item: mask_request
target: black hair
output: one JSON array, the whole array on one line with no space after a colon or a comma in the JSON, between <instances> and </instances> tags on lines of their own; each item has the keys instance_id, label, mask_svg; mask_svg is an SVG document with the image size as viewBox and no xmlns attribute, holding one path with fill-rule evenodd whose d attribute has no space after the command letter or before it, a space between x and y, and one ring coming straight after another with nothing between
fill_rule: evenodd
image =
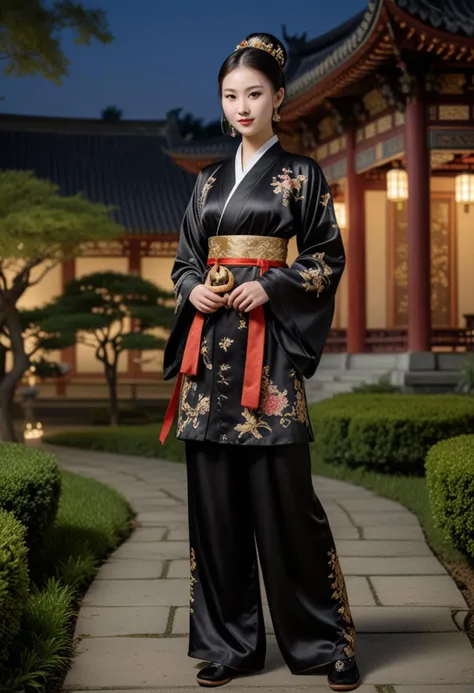
<instances>
[{"instance_id":1,"label":"black hair","mask_svg":"<svg viewBox=\"0 0 474 693\"><path fill-rule=\"evenodd\" d=\"M243 66L257 70L263 73L271 83L276 93L280 88L285 87L285 79L281 63L273 56L263 49L247 46L235 51L228 56L222 65L218 75L219 93L221 96L222 90L222 84L225 77L232 71L238 67ZM286 51L281 41L271 34L265 33L254 33L247 36L245 40L257 39L268 45L271 44L274 50L280 49L283 56L284 56L283 65L286 63L287 55Z\"/></svg>"}]
</instances>

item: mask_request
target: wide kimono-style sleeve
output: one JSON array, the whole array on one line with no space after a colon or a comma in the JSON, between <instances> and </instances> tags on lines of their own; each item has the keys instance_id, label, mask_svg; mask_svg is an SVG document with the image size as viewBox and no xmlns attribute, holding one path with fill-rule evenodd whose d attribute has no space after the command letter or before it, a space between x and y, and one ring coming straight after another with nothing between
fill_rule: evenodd
<instances>
[{"instance_id":1,"label":"wide kimono-style sleeve","mask_svg":"<svg viewBox=\"0 0 474 693\"><path fill-rule=\"evenodd\" d=\"M198 177L181 225L177 253L172 270L171 275L175 297L175 317L169 337L164 351L163 368L163 379L167 380L173 377L178 373L187 337L196 309L189 300L189 295L194 287L202 282L206 268L208 249L207 236L203 229L200 215L202 200L206 193L209 182L204 182L207 177L201 170Z\"/></svg>"},{"instance_id":2,"label":"wide kimono-style sleeve","mask_svg":"<svg viewBox=\"0 0 474 693\"><path fill-rule=\"evenodd\" d=\"M294 365L307 379L313 375L318 365L333 320L336 290L345 266L345 255L340 231L338 227L329 186L319 165L308 158L303 163L293 168L294 174L307 178L303 182L300 199L294 201L297 244L299 254L291 266L287 268L271 268L257 279L268 294L270 300L265 306L270 328L278 342Z\"/></svg>"}]
</instances>

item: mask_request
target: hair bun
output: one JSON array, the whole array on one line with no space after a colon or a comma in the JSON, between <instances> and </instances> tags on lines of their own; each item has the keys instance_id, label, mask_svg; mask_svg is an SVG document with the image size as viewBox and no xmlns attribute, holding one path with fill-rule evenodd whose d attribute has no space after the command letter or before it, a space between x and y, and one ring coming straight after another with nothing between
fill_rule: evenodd
<instances>
[{"instance_id":1,"label":"hair bun","mask_svg":"<svg viewBox=\"0 0 474 693\"><path fill-rule=\"evenodd\" d=\"M286 51L281 41L271 34L263 33L254 33L249 35L236 47L235 52L244 48L253 48L263 50L276 59L282 69L286 63L287 57Z\"/></svg>"}]
</instances>

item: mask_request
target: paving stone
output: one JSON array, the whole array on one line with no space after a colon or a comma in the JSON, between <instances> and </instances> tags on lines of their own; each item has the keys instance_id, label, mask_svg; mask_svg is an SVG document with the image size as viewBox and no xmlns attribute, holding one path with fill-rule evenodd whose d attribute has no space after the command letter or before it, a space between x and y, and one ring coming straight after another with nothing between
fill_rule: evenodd
<instances>
[{"instance_id":1,"label":"paving stone","mask_svg":"<svg viewBox=\"0 0 474 693\"><path fill-rule=\"evenodd\" d=\"M173 579L151 580L106 580L96 581L92 583L83 601L84 606L184 606L189 604L189 580Z\"/></svg>"},{"instance_id":2,"label":"paving stone","mask_svg":"<svg viewBox=\"0 0 474 693\"><path fill-rule=\"evenodd\" d=\"M323 684L306 686L293 683L291 687L271 686L245 686L246 693L328 693L328 686ZM192 687L182 687L182 686L171 688L172 684L168 684L166 690L162 688L144 689L139 689L139 693L167 693L173 689L180 693L196 693L196 684ZM362 685L357 689L359 693L377 693L377 689L373 686ZM242 691L242 687L236 687L231 684L226 684L225 689L226 693L236 693ZM122 690L113 689L113 693L134 693L132 689ZM87 693L104 693L104 689L99 691L95 690L87 689ZM466 689L460 689L454 688L453 693L465 693ZM70 693L84 693L78 691L74 692ZM425 693L432 693L428 691Z\"/></svg>"},{"instance_id":3,"label":"paving stone","mask_svg":"<svg viewBox=\"0 0 474 693\"><path fill-rule=\"evenodd\" d=\"M452 619L449 608L360 606L350 605L357 633L386 633L431 632L457 632L457 628ZM172 634L189 634L189 607L179 607L175 612ZM274 633L272 621L268 605L264 603L263 610L267 633Z\"/></svg>"},{"instance_id":4,"label":"paving stone","mask_svg":"<svg viewBox=\"0 0 474 693\"><path fill-rule=\"evenodd\" d=\"M446 607L391 607L385 606L367 607L350 605L357 633L392 633L415 632L456 632L457 628L452 619L450 609Z\"/></svg>"},{"instance_id":5,"label":"paving stone","mask_svg":"<svg viewBox=\"0 0 474 693\"><path fill-rule=\"evenodd\" d=\"M433 693L432 685L449 684L467 684L473 682L473 652L467 636L462 633L407 633L403 634L388 634L366 635L359 637L359 658L365 684L382 684L388 682L395 686L398 693L398 685L408 684L416 687L416 693L420 693L418 685L428 686L425 693Z\"/></svg>"},{"instance_id":6,"label":"paving stone","mask_svg":"<svg viewBox=\"0 0 474 693\"><path fill-rule=\"evenodd\" d=\"M154 634L163 634L166 629L170 609L166 607L151 607L82 607L76 626L75 635L85 635L94 637Z\"/></svg>"},{"instance_id":7,"label":"paving stone","mask_svg":"<svg viewBox=\"0 0 474 693\"><path fill-rule=\"evenodd\" d=\"M363 526L363 533L364 539L371 540L425 540L423 532L420 526L393 526Z\"/></svg>"},{"instance_id":8,"label":"paving stone","mask_svg":"<svg viewBox=\"0 0 474 693\"><path fill-rule=\"evenodd\" d=\"M355 526L351 525L336 527L338 526L331 525L331 531L335 540L346 539L352 539L356 540L360 538L359 530Z\"/></svg>"},{"instance_id":9,"label":"paving stone","mask_svg":"<svg viewBox=\"0 0 474 693\"><path fill-rule=\"evenodd\" d=\"M463 597L450 576L446 575L432 575L430 576L394 576L372 577L371 581L382 604L396 606L441 606L467 608Z\"/></svg>"},{"instance_id":10,"label":"paving stone","mask_svg":"<svg viewBox=\"0 0 474 693\"><path fill-rule=\"evenodd\" d=\"M114 560L112 559L103 565L95 579L100 580L135 579L156 579L161 576L163 569L163 561L155 560L131 560L127 559L121 560Z\"/></svg>"},{"instance_id":11,"label":"paving stone","mask_svg":"<svg viewBox=\"0 0 474 693\"><path fill-rule=\"evenodd\" d=\"M165 526L159 527L137 527L129 539L127 543L136 542L159 542L163 540L163 536L169 533L169 529Z\"/></svg>"},{"instance_id":12,"label":"paving stone","mask_svg":"<svg viewBox=\"0 0 474 693\"><path fill-rule=\"evenodd\" d=\"M467 684L431 685L425 686L419 684L415 686L396 685L396 693L474 693L474 684Z\"/></svg>"},{"instance_id":13,"label":"paving stone","mask_svg":"<svg viewBox=\"0 0 474 693\"><path fill-rule=\"evenodd\" d=\"M173 542L169 541L165 542L159 541L149 542L127 542L117 549L113 555L114 559L135 559L139 558L150 559L158 559L189 558L189 550L185 542Z\"/></svg>"},{"instance_id":14,"label":"paving stone","mask_svg":"<svg viewBox=\"0 0 474 693\"><path fill-rule=\"evenodd\" d=\"M379 498L375 497L370 500L370 512L400 512L406 509L404 506L397 502L389 499ZM368 508L367 499L343 499L339 501L339 505L341 506L349 512L359 511L360 512L367 512Z\"/></svg>"},{"instance_id":15,"label":"paving stone","mask_svg":"<svg viewBox=\"0 0 474 693\"><path fill-rule=\"evenodd\" d=\"M74 690L80 688L139 689L141 693L148 687L167 691L186 686L196 690L195 678L197 671L202 665L201 661L187 657L187 638L123 638L111 638L85 639L80 642L78 651L64 685L64 690ZM308 688L312 691L317 691L319 686L327 693L326 673L321 669L317 674L293 676L285 665L273 637L268 637L266 669L260 674L235 679L231 686L237 691L246 690L253 685L259 693L264 693L266 687L275 687L279 693L287 687L293 693ZM358 689L361 693L374 693L374 688L365 686Z\"/></svg>"},{"instance_id":16,"label":"paving stone","mask_svg":"<svg viewBox=\"0 0 474 693\"><path fill-rule=\"evenodd\" d=\"M375 605L376 602L365 577L347 576L345 579L349 601L352 606L368 606Z\"/></svg>"},{"instance_id":17,"label":"paving stone","mask_svg":"<svg viewBox=\"0 0 474 693\"><path fill-rule=\"evenodd\" d=\"M434 556L416 557L417 556L405 557L347 557L341 556L340 561L343 572L348 575L367 575L371 576L380 575L428 575L447 574L446 570Z\"/></svg>"},{"instance_id":18,"label":"paving stone","mask_svg":"<svg viewBox=\"0 0 474 693\"><path fill-rule=\"evenodd\" d=\"M372 526L376 527L389 526L419 526L419 522L415 515L411 514L408 510L397 512L385 512L381 513L377 512L358 512L356 511L349 513L354 523L358 526Z\"/></svg>"},{"instance_id":19,"label":"paving stone","mask_svg":"<svg viewBox=\"0 0 474 693\"><path fill-rule=\"evenodd\" d=\"M345 556L364 557L394 557L415 556L415 557L434 556L425 541L395 540L389 540L385 541L364 539L351 541L347 540L337 540L337 550L340 558Z\"/></svg>"},{"instance_id":20,"label":"paving stone","mask_svg":"<svg viewBox=\"0 0 474 693\"><path fill-rule=\"evenodd\" d=\"M138 512L138 518L140 523L153 522L161 525L176 521L187 521L188 517L186 506L177 506L175 507L154 511Z\"/></svg>"},{"instance_id":21,"label":"paving stone","mask_svg":"<svg viewBox=\"0 0 474 693\"><path fill-rule=\"evenodd\" d=\"M177 529L173 529L169 532L168 539L170 541L189 541L189 531L187 525Z\"/></svg>"},{"instance_id":22,"label":"paving stone","mask_svg":"<svg viewBox=\"0 0 474 693\"><path fill-rule=\"evenodd\" d=\"M190 570L190 565L189 560L174 560L171 561L168 573L168 578L189 578Z\"/></svg>"}]
</instances>

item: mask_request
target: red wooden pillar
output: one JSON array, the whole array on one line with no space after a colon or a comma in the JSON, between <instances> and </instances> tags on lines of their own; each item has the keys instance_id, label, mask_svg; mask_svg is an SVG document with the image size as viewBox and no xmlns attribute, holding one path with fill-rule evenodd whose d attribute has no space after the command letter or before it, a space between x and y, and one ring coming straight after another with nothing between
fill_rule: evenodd
<instances>
[{"instance_id":1,"label":"red wooden pillar","mask_svg":"<svg viewBox=\"0 0 474 693\"><path fill-rule=\"evenodd\" d=\"M347 153L347 179L346 194L348 235L347 248L348 298L348 314L347 349L348 353L362 353L365 349L366 317L366 263L365 240L365 185L363 179L356 172L356 128L352 126L346 131Z\"/></svg>"},{"instance_id":2,"label":"red wooden pillar","mask_svg":"<svg viewBox=\"0 0 474 693\"><path fill-rule=\"evenodd\" d=\"M427 131L426 106L421 97L417 95L406 104L405 145L408 181L408 213L407 218L408 258L408 351L429 351L431 344L430 268L430 164Z\"/></svg>"},{"instance_id":3,"label":"red wooden pillar","mask_svg":"<svg viewBox=\"0 0 474 693\"><path fill-rule=\"evenodd\" d=\"M68 375L59 377L56 383L56 392L58 396L65 396L67 393L67 382L76 371L76 345L61 350L61 362L66 363L70 366L71 369ZM75 278L76 270L76 264L75 257L62 263L61 268L62 277L61 278L62 291L63 291L67 283Z\"/></svg>"},{"instance_id":4,"label":"red wooden pillar","mask_svg":"<svg viewBox=\"0 0 474 693\"><path fill-rule=\"evenodd\" d=\"M140 239L130 239L128 262L128 273L140 276L141 274L141 266ZM128 373L129 377L137 377L141 372L141 365L137 360L140 358L141 352L137 350L128 350ZM138 321L132 319L131 327L134 328L138 325Z\"/></svg>"}]
</instances>

